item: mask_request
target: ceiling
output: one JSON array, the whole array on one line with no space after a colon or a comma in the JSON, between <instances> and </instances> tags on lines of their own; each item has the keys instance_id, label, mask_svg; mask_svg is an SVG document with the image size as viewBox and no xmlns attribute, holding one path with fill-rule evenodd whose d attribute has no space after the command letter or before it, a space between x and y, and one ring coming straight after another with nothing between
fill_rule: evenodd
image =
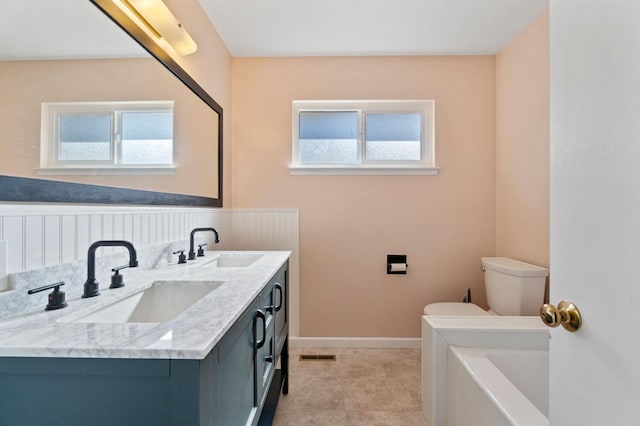
<instances>
[{"instance_id":1,"label":"ceiling","mask_svg":"<svg viewBox=\"0 0 640 426\"><path fill-rule=\"evenodd\" d=\"M97 7L87 0L0 0L0 60L64 59L83 58L135 57L148 56L147 52L105 16Z\"/></svg>"},{"instance_id":2,"label":"ceiling","mask_svg":"<svg viewBox=\"0 0 640 426\"><path fill-rule=\"evenodd\" d=\"M549 0L291 0L199 0L232 55L237 57L288 56L431 55L473 55L496 54L548 7Z\"/></svg>"},{"instance_id":3,"label":"ceiling","mask_svg":"<svg viewBox=\"0 0 640 426\"><path fill-rule=\"evenodd\" d=\"M204 9L233 56L318 56L407 55L478 55L498 53L519 33L548 7L548 0L269 0L199 0ZM145 56L145 51L114 25L88 0L0 0L0 59L34 59Z\"/></svg>"}]
</instances>

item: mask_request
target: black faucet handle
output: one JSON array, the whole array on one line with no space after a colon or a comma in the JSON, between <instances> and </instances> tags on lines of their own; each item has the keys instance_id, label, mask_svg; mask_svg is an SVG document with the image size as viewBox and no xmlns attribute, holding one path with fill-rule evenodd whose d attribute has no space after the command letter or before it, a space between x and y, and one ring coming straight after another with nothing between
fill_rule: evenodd
<instances>
[{"instance_id":1,"label":"black faucet handle","mask_svg":"<svg viewBox=\"0 0 640 426\"><path fill-rule=\"evenodd\" d=\"M184 253L185 250L183 248L182 250L178 250L173 252L174 256L175 254L179 254L178 259L178 264L182 264L187 263L186 256Z\"/></svg>"},{"instance_id":2,"label":"black faucet handle","mask_svg":"<svg viewBox=\"0 0 640 426\"><path fill-rule=\"evenodd\" d=\"M127 265L123 265L118 267L115 267L111 269L114 273L111 278L111 283L109 287L110 289L119 288L123 287L125 285L124 281L124 277L118 272L121 270L129 267L128 263Z\"/></svg>"},{"instance_id":3,"label":"black faucet handle","mask_svg":"<svg viewBox=\"0 0 640 426\"><path fill-rule=\"evenodd\" d=\"M197 255L198 257L202 257L205 256L203 247L208 245L206 244L208 243L202 243L204 244L199 244L198 247Z\"/></svg>"},{"instance_id":4,"label":"black faucet handle","mask_svg":"<svg viewBox=\"0 0 640 426\"><path fill-rule=\"evenodd\" d=\"M64 280L59 282L43 286L33 289L28 290L27 292L29 295L43 291L50 289L57 288L65 284Z\"/></svg>"},{"instance_id":5,"label":"black faucet handle","mask_svg":"<svg viewBox=\"0 0 640 426\"><path fill-rule=\"evenodd\" d=\"M48 296L48 303L45 308L45 310L54 310L64 308L68 306L66 302L65 296L65 292L59 290L59 286L65 285L64 280L59 282L29 290L27 292L29 295L50 289L54 289Z\"/></svg>"},{"instance_id":6,"label":"black faucet handle","mask_svg":"<svg viewBox=\"0 0 640 426\"><path fill-rule=\"evenodd\" d=\"M126 268L131 267L128 264L126 265L124 265L112 268L111 271L115 273L116 273L121 270Z\"/></svg>"}]
</instances>

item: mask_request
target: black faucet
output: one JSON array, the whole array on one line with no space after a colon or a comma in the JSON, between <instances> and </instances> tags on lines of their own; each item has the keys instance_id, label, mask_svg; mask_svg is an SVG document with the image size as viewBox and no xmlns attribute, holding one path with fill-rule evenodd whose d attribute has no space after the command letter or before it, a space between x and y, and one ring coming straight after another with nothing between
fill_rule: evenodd
<instances>
[{"instance_id":1,"label":"black faucet","mask_svg":"<svg viewBox=\"0 0 640 426\"><path fill-rule=\"evenodd\" d=\"M126 248L129 252L129 267L137 267L138 263L136 250L131 242L122 240L105 240L101 241L97 241L90 245L88 250L87 261L88 266L87 273L87 279L84 285L84 292L82 296L84 298L94 297L99 295L99 284L95 277L95 252L97 248L107 246L121 246Z\"/></svg>"},{"instance_id":2,"label":"black faucet","mask_svg":"<svg viewBox=\"0 0 640 426\"><path fill-rule=\"evenodd\" d=\"M219 236L217 230L214 228L196 228L191 231L190 236L190 249L188 255L188 260L194 260L196 257L196 253L194 249L194 235L196 232L205 231L209 231L213 232L215 236L215 240L214 241L216 244L219 243Z\"/></svg>"}]
</instances>

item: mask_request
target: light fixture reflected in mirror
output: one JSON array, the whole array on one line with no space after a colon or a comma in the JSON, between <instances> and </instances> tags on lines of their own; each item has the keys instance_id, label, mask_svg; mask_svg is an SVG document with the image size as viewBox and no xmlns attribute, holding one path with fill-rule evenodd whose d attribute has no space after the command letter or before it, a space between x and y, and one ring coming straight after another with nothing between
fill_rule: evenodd
<instances>
[{"instance_id":1,"label":"light fixture reflected in mirror","mask_svg":"<svg viewBox=\"0 0 640 426\"><path fill-rule=\"evenodd\" d=\"M162 0L113 0L113 2L129 16L140 28L157 41L160 46L167 50L167 45L176 52L181 55L188 55L194 53L197 49L197 45L188 33L164 3Z\"/></svg>"}]
</instances>

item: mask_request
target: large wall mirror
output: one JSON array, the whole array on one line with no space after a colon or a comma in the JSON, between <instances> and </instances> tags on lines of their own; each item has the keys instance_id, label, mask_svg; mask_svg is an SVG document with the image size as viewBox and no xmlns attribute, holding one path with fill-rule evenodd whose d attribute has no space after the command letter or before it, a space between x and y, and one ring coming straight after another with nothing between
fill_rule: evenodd
<instances>
[{"instance_id":1,"label":"large wall mirror","mask_svg":"<svg viewBox=\"0 0 640 426\"><path fill-rule=\"evenodd\" d=\"M46 202L199 206L222 207L222 109L188 73L110 0L0 0L3 12L0 18L0 91L2 98L0 109L0 202ZM42 167L43 152L41 139L46 131L41 123L42 104L61 103L77 103L156 102L170 101L173 105L173 165L160 170L149 167L126 167L113 171L97 168L50 170Z\"/></svg>"}]
</instances>

